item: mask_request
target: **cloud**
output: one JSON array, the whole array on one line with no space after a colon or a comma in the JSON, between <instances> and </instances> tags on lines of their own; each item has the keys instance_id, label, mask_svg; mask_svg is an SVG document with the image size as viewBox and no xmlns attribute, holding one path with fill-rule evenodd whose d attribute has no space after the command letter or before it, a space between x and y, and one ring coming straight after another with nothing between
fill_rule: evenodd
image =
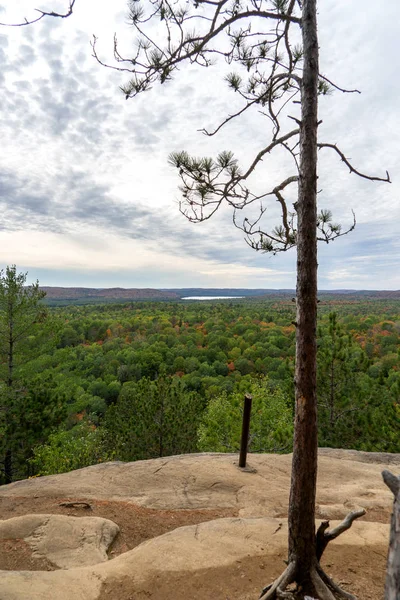
<instances>
[{"instance_id":1,"label":"cloud","mask_svg":"<svg viewBox=\"0 0 400 600\"><path fill-rule=\"evenodd\" d=\"M51 272L58 267L97 272L103 283L113 270L128 277L129 260L143 282L156 277L173 280L175 285L197 285L196 278L204 285L231 285L264 287L263 280L277 287L294 287L295 253L273 257L253 252L243 241L243 234L233 227L231 211L225 208L218 216L198 226L187 222L178 212L178 175L166 165L169 152L184 149L197 156L214 156L223 149L232 149L246 168L256 153L268 143L270 131L267 120L256 110L223 128L218 136L208 138L197 131L203 127L211 129L240 107L239 95L227 91L222 75L232 66L222 64L214 69L183 68L170 83L157 87L135 100L126 101L118 88L130 75L102 68L92 57L89 43L93 32L99 35L99 51L106 61L112 57L114 27L127 56L132 48L132 31L125 26L126 0L118 0L95 11L83 2L68 20L47 19L32 27L1 30L0 37L2 108L0 115L0 132L3 150L0 160L0 185L2 260L6 263L21 262ZM352 287L358 280L362 286L400 287L397 236L400 188L395 176L398 170L400 114L397 108L400 86L393 57L397 50L397 2L390 0L385 4L386 19L381 19L381 7L370 0L364 1L362 14L345 0L328 0L320 8L321 66L328 77L349 88L361 87L363 95L337 93L320 101L320 140L338 143L359 170L384 176L387 168L395 178L392 185L367 182L349 174L337 155L326 149L319 152L319 206L331 209L337 222L351 223L354 208L358 224L355 232L327 247L320 245L320 286ZM283 152L267 156L251 181L255 191L265 192L292 173ZM7 17L29 16L30 3L22 3L18 10L7 5ZM281 210L273 200L266 214L269 224L275 226ZM24 238L30 249L26 254L20 247Z\"/></svg>"},{"instance_id":2,"label":"cloud","mask_svg":"<svg viewBox=\"0 0 400 600\"><path fill-rule=\"evenodd\" d=\"M222 278L225 286L239 286L240 281L245 281L248 286L254 281L261 287L262 282L269 282L270 288L276 285L277 275L273 269L262 267L249 267L245 265L223 263L205 258L193 256L188 260L186 255L170 254L166 248L162 252L148 240L126 239L111 233L106 234L93 228L83 233L79 231L70 234L36 231L0 232L0 265L7 265L7 255L11 250L19 267L28 269L32 278L39 277L38 270L42 272L40 278L42 285L49 284L55 276L59 281L60 273L68 273L71 279L71 271L84 272L90 279L96 272L102 283L107 277L117 285L130 285L160 287L173 287L177 285L196 286L209 283L220 288ZM52 247L52 252L45 254L41 251L43 246ZM77 280L84 281L77 275Z\"/></svg>"},{"instance_id":3,"label":"cloud","mask_svg":"<svg viewBox=\"0 0 400 600\"><path fill-rule=\"evenodd\" d=\"M113 197L109 186L95 182L84 172L73 168L65 171L45 174L44 180L39 179L34 188L29 177L17 177L16 173L3 171L0 177L0 203L2 212L1 227L3 231L36 230L69 235L77 231L83 238L95 228L100 239L111 233L122 240L145 241L162 256L166 253L181 258L233 262L238 266L245 263L244 246L241 233L232 228L228 215L223 225L219 222L194 225L187 222L177 209L170 211L168 207L146 206L140 197L123 202Z\"/></svg>"}]
</instances>

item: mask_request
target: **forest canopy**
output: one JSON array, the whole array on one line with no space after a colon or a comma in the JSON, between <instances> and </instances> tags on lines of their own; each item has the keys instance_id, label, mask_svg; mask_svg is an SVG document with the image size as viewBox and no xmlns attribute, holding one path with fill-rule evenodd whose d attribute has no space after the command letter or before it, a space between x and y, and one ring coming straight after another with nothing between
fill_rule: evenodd
<instances>
[{"instance_id":1,"label":"forest canopy","mask_svg":"<svg viewBox=\"0 0 400 600\"><path fill-rule=\"evenodd\" d=\"M237 451L243 398L248 392L255 398L250 450L291 452L292 442L293 384L295 341L294 306L290 300L255 300L208 302L146 302L53 308L48 309L54 335L45 341L39 336L30 340L29 360L18 367L18 379L24 382L25 407L30 407L22 427L30 427L27 446L22 437L15 441L14 478L66 471L109 459L132 460L176 453L203 451ZM400 452L399 430L400 424L400 304L399 300L345 301L332 298L319 303L318 355L319 445L373 451ZM267 421L271 424L261 444L259 433ZM225 423L221 431L217 423Z\"/></svg>"}]
</instances>

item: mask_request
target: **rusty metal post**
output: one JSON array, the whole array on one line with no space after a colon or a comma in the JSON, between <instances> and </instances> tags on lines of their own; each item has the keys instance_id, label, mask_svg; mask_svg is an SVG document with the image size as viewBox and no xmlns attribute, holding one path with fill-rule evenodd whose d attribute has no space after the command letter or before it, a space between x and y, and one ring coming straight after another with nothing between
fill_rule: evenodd
<instances>
[{"instance_id":1,"label":"rusty metal post","mask_svg":"<svg viewBox=\"0 0 400 600\"><path fill-rule=\"evenodd\" d=\"M244 400L243 420L242 425L242 429L241 444L239 460L239 468L246 468L246 462L248 446L249 435L250 421L252 401L252 397L250 394L246 394Z\"/></svg>"}]
</instances>

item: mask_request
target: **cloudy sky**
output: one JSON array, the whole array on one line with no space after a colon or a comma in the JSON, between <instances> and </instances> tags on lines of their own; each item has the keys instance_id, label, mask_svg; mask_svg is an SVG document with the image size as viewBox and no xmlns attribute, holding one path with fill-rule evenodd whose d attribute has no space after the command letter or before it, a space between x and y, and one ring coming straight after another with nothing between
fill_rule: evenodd
<instances>
[{"instance_id":1,"label":"cloudy sky","mask_svg":"<svg viewBox=\"0 0 400 600\"><path fill-rule=\"evenodd\" d=\"M211 140L197 130L214 127L236 107L236 99L223 82L224 64L209 69L183 68L172 81L127 102L118 87L126 82L125 75L102 67L93 59L90 44L92 33L99 37L98 48L103 59L111 59L114 31L128 56L135 37L126 20L127 1L76 0L74 15L64 20L47 18L32 26L19 28L0 27L0 203L0 267L14 263L43 285L105 287L214 287L295 288L295 251L273 257L255 252L244 243L242 233L233 227L228 208L207 223L191 224L178 212L178 177L167 161L170 152L184 149L195 155L216 155L220 150L232 149L245 166L268 142L270 131L268 121L256 112L224 129ZM329 150L320 150L320 207L332 209L336 221L351 225L353 208L357 219L356 231L328 245L320 245L319 288L400 289L400 237L398 233L400 214L400 80L397 71L400 42L397 0L385 0L385 11L376 0L358 0L321 0L319 10L321 71L340 86L361 89L362 95L336 93L320 102L320 141L337 143L357 168L373 175L391 174L392 184L365 181L354 176ZM67 0L0 0L0 22L17 22L35 15L33 8L64 11ZM269 189L292 174L278 155L265 160L257 174L257 185ZM279 214L273 205L268 213L272 225Z\"/></svg>"}]
</instances>

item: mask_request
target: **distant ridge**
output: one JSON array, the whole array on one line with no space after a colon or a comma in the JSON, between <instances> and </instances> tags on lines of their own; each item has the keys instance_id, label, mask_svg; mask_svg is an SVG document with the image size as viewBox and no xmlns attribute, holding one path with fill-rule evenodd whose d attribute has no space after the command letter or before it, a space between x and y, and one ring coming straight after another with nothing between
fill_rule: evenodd
<instances>
[{"instance_id":1,"label":"distant ridge","mask_svg":"<svg viewBox=\"0 0 400 600\"><path fill-rule=\"evenodd\" d=\"M279 297L284 298L290 296L292 297L296 295L295 289L289 289L285 288L279 289L264 289L260 288L256 289L240 288L163 288L161 291L177 293L179 297L184 297L197 296L201 297L208 296L234 296L255 297L259 298L264 297ZM344 289L339 289L335 290L318 290L318 296L341 296L358 298L385 299L400 299L400 290L366 290Z\"/></svg>"},{"instance_id":2,"label":"distant ridge","mask_svg":"<svg viewBox=\"0 0 400 600\"><path fill-rule=\"evenodd\" d=\"M286 299L294 297L296 293L294 289L269 289L229 288L165 288L161 289L145 288L123 288L119 287L111 288L58 287L42 286L40 289L46 292L46 303L56 305L102 303L148 300L159 301L175 301L188 297L206 297L211 296L222 297L238 297L264 299ZM357 300L377 300L381 299L400 300L400 290L359 290L340 289L336 290L319 290L318 295L320 299L331 299L348 301Z\"/></svg>"},{"instance_id":3,"label":"distant ridge","mask_svg":"<svg viewBox=\"0 0 400 600\"><path fill-rule=\"evenodd\" d=\"M88 300L92 299L123 300L175 300L180 298L179 294L172 291L164 291L148 288L143 289L135 288L92 288L70 287L59 287L41 286L40 289L45 292L47 300L77 300L84 299Z\"/></svg>"}]
</instances>

